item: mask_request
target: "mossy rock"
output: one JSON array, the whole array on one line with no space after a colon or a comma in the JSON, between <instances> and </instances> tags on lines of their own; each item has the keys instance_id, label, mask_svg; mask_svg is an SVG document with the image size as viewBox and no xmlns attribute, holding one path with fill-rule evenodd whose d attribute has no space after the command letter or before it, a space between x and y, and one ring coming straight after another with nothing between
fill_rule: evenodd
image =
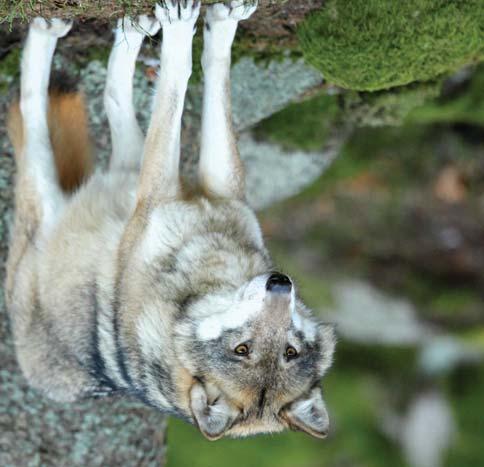
<instances>
[{"instance_id":1,"label":"mossy rock","mask_svg":"<svg viewBox=\"0 0 484 467\"><path fill-rule=\"evenodd\" d=\"M11 85L19 79L20 75L20 55L21 53L20 48L13 48L0 62L0 92L8 92Z\"/></svg>"},{"instance_id":2,"label":"mossy rock","mask_svg":"<svg viewBox=\"0 0 484 467\"><path fill-rule=\"evenodd\" d=\"M411 112L439 96L441 88L441 81L430 81L423 83L413 83L409 85L392 89L388 91L368 92L349 92L345 94L343 99L345 120L353 123L359 126L367 126L374 127L387 125L394 126L401 125Z\"/></svg>"},{"instance_id":3,"label":"mossy rock","mask_svg":"<svg viewBox=\"0 0 484 467\"><path fill-rule=\"evenodd\" d=\"M430 100L424 105L414 109L408 116L407 121L413 123L419 124L440 123L460 123L478 125L484 126L484 64L481 64L473 69L467 82L459 86L458 92L441 98L436 100Z\"/></svg>"},{"instance_id":4,"label":"mossy rock","mask_svg":"<svg viewBox=\"0 0 484 467\"><path fill-rule=\"evenodd\" d=\"M255 132L256 137L274 142L279 144L288 150L298 150L315 151L319 150L323 147L326 140L331 129L335 123L340 112L337 96L331 96L322 94L305 101L291 104L282 110L263 121L256 127Z\"/></svg>"},{"instance_id":5,"label":"mossy rock","mask_svg":"<svg viewBox=\"0 0 484 467\"><path fill-rule=\"evenodd\" d=\"M403 2L391 2L384 0L328 0L322 10L308 17L298 28L298 36L306 60L321 71L328 81L345 88L362 91L374 91L408 84L415 81L427 81L455 70L466 64L478 62L484 58L484 2L480 0L410 0Z\"/></svg>"}]
</instances>

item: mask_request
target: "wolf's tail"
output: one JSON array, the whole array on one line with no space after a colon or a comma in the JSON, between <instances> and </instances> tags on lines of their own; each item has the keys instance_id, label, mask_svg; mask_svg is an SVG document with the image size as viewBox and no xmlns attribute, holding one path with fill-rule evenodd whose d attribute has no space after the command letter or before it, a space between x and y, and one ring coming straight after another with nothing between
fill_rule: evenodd
<instances>
[{"instance_id":1,"label":"wolf's tail","mask_svg":"<svg viewBox=\"0 0 484 467\"><path fill-rule=\"evenodd\" d=\"M49 94L48 123L51 142L55 158L55 162L60 186L67 193L72 192L88 179L93 169L93 161L87 114L84 98L79 92L50 89ZM20 110L19 102L15 101L10 108L7 123L8 133L14 147L17 163L22 152L24 141L22 117Z\"/></svg>"}]
</instances>

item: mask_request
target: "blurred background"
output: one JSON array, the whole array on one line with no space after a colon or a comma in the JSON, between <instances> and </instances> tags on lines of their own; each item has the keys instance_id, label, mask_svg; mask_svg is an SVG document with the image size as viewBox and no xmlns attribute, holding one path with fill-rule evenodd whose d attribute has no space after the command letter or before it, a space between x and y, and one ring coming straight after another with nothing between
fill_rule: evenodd
<instances>
[{"instance_id":1,"label":"blurred background","mask_svg":"<svg viewBox=\"0 0 484 467\"><path fill-rule=\"evenodd\" d=\"M424 467L466 467L484 465L484 120L484 44L484 4L480 1L411 0L403 3L380 0L262 1L256 14L240 27L234 50L232 91L235 123L248 176L248 201L257 209L269 248L281 269L295 278L304 301L326 321L336 323L339 338L334 365L321 383L332 421L330 437L322 442L295 432L240 440L206 441L194 428L175 420L168 420L166 461L168 466L232 467L401 466ZM73 408L48 403L27 388L15 363L5 318L0 323L0 465L120 465L160 465L156 455L144 456L142 439L163 438L163 422L134 404L84 403ZM42 14L81 18L68 38L60 42L54 69L76 79L87 98L100 165L105 164L111 147L101 102L114 17L127 10L142 11L148 2L44 2ZM38 2L23 2L9 1L0 11L2 33L0 41L0 109L2 116L18 88L20 47L26 26L22 18L39 12ZM202 45L200 33L195 37L194 66L183 126L183 167L186 178L191 178L197 157L202 78L198 63ZM149 119L151 90L157 73L159 37L145 43L137 69L135 101L144 127ZM4 259L12 207L13 152L0 126L0 212L0 247Z\"/></svg>"}]
</instances>

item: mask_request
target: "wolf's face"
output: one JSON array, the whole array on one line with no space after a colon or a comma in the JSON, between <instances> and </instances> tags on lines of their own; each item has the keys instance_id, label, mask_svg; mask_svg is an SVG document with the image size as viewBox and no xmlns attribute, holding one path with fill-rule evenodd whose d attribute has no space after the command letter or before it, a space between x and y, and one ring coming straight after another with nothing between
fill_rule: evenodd
<instances>
[{"instance_id":1,"label":"wolf's face","mask_svg":"<svg viewBox=\"0 0 484 467\"><path fill-rule=\"evenodd\" d=\"M255 278L236 291L208 295L190 306L186 318L177 328L177 355L196 381L190 390L190 408L195 421L204 435L210 439L217 439L224 435L241 436L264 432L277 432L287 427L305 431L317 437L325 437L329 424L328 417L319 387L319 380L331 364L335 341L332 327L316 322L296 296L291 279L281 274L265 274Z\"/></svg>"}]
</instances>

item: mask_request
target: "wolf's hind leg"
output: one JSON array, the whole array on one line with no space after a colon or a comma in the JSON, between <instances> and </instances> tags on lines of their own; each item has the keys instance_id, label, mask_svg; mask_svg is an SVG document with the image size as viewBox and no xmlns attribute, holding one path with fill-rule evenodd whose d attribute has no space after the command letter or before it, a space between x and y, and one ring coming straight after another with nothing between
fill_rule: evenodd
<instances>
[{"instance_id":1,"label":"wolf's hind leg","mask_svg":"<svg viewBox=\"0 0 484 467\"><path fill-rule=\"evenodd\" d=\"M127 17L119 19L116 27L113 47L109 58L106 85L104 95L104 103L109 122L112 144L112 154L110 162L110 169L115 170L121 169L138 170L141 160L144 142L144 136L138 124L133 103L133 79L137 57L143 40L146 35L153 35L158 32L160 25L157 19L143 15L134 20Z\"/></svg>"},{"instance_id":2,"label":"wolf's hind leg","mask_svg":"<svg viewBox=\"0 0 484 467\"><path fill-rule=\"evenodd\" d=\"M207 8L204 31L204 47L202 57L202 64L204 75L201 148L199 171L199 177L201 186L209 195L222 198L243 198L245 194L244 173L232 127L230 84L231 48L239 20L247 19L255 10L257 6L257 2L249 4L241 0L236 0L226 4L215 4Z\"/></svg>"},{"instance_id":3,"label":"wolf's hind leg","mask_svg":"<svg viewBox=\"0 0 484 467\"><path fill-rule=\"evenodd\" d=\"M42 18L35 18L31 23L21 62L21 85L20 108L22 116L23 130L23 148L17 158L19 174L17 185L17 191L22 199L22 192L31 199L31 203L17 203L17 212L24 206L26 210L41 208L39 212L18 213L30 216L36 216L46 226L54 219L55 215L63 201L63 196L59 185L53 152L50 140L47 115L48 107L48 91L50 72L52 59L58 38L65 36L73 24L59 19L54 19L49 21Z\"/></svg>"},{"instance_id":4,"label":"wolf's hind leg","mask_svg":"<svg viewBox=\"0 0 484 467\"><path fill-rule=\"evenodd\" d=\"M145 206L154 206L166 199L171 200L180 195L179 168L181 119L186 91L192 68L192 45L195 23L198 17L200 8L200 2L191 0L171 0L156 6L156 15L163 28L163 40L161 50L161 68L157 86L152 115L145 143L138 195L138 202Z\"/></svg>"}]
</instances>

